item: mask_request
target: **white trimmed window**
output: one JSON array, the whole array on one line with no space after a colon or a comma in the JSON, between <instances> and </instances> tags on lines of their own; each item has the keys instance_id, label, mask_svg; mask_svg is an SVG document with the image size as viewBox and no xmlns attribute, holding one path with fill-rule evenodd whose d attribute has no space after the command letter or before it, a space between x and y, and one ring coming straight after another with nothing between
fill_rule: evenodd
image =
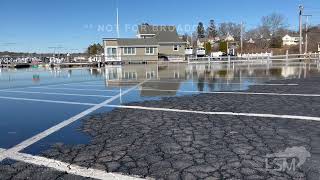
<instances>
[{"instance_id":1,"label":"white trimmed window","mask_svg":"<svg viewBox=\"0 0 320 180\"><path fill-rule=\"evenodd\" d=\"M179 45L173 45L173 51L179 51Z\"/></svg>"},{"instance_id":2,"label":"white trimmed window","mask_svg":"<svg viewBox=\"0 0 320 180\"><path fill-rule=\"evenodd\" d=\"M130 47L125 47L123 50L124 55L135 55L136 53L136 48Z\"/></svg>"},{"instance_id":3,"label":"white trimmed window","mask_svg":"<svg viewBox=\"0 0 320 180\"><path fill-rule=\"evenodd\" d=\"M145 52L146 55L154 55L155 53L155 48L151 47L146 47Z\"/></svg>"},{"instance_id":4,"label":"white trimmed window","mask_svg":"<svg viewBox=\"0 0 320 180\"><path fill-rule=\"evenodd\" d=\"M156 78L156 74L155 71L147 71L146 74L146 78L149 79L155 79Z\"/></svg>"},{"instance_id":5,"label":"white trimmed window","mask_svg":"<svg viewBox=\"0 0 320 180\"><path fill-rule=\"evenodd\" d=\"M107 56L112 56L117 55L117 48L107 48Z\"/></svg>"}]
</instances>

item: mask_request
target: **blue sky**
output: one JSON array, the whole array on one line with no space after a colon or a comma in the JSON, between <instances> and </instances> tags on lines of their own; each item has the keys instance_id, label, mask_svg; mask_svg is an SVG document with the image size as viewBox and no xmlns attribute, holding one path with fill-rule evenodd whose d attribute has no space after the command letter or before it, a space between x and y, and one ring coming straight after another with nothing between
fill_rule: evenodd
<instances>
[{"instance_id":1,"label":"blue sky","mask_svg":"<svg viewBox=\"0 0 320 180\"><path fill-rule=\"evenodd\" d=\"M61 47L56 51L69 52L74 52L83 51L90 43L101 42L103 37L115 37L117 32L111 30L111 25L116 24L116 8L118 4L120 15L120 30L121 37L135 37L134 25L144 22L160 25L181 25L182 28L186 25L196 25L199 21L203 21L206 25L210 19L214 19L218 23L229 21L240 23L241 21L245 22L247 28L257 27L262 16L275 12L285 15L288 23L292 29L297 28L298 22L298 5L303 4L306 8L306 13L315 15L310 21L314 24L320 24L320 4L319 0L231 0L227 1L215 0L204 0L200 1L194 0L158 0L154 1L146 0L118 0L117 4L116 0L1 0L0 5L1 9L0 14L1 23L0 28L0 51L39 52L51 52L54 50L48 47ZM125 29L129 27L129 31Z\"/></svg>"}]
</instances>

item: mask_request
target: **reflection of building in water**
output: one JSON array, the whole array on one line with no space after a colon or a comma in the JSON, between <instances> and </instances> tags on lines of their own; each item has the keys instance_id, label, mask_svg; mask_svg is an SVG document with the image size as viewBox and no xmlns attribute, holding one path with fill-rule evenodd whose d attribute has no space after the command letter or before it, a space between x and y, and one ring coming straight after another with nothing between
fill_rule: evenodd
<instances>
[{"instance_id":1,"label":"reflection of building in water","mask_svg":"<svg viewBox=\"0 0 320 180\"><path fill-rule=\"evenodd\" d=\"M172 65L160 66L156 64L151 65L131 65L114 67L105 67L105 82L106 86L111 87L133 86L145 80L148 80L142 86L141 92L141 96L171 96L176 95L175 91L179 89L181 81L186 79L186 65ZM164 91L169 90L171 91Z\"/></svg>"},{"instance_id":2,"label":"reflection of building in water","mask_svg":"<svg viewBox=\"0 0 320 180\"><path fill-rule=\"evenodd\" d=\"M99 69L95 68L91 68L90 70L90 74L93 76L97 77L101 76L103 72L102 73L102 69L98 68Z\"/></svg>"},{"instance_id":3,"label":"reflection of building in water","mask_svg":"<svg viewBox=\"0 0 320 180\"><path fill-rule=\"evenodd\" d=\"M158 74L157 79L152 80L147 82L142 85L141 94L141 96L175 96L180 87L182 81L186 80L187 76L186 70L186 66L184 65L171 65L167 66L164 66L158 67ZM166 90L170 90L171 91L166 91Z\"/></svg>"},{"instance_id":4,"label":"reflection of building in water","mask_svg":"<svg viewBox=\"0 0 320 180\"><path fill-rule=\"evenodd\" d=\"M141 96L147 97L150 96L175 96L177 92L180 88L180 83L182 83L178 81L174 82L156 81L150 81L152 82L147 82L142 85L141 94ZM170 90L171 91L166 91L166 90Z\"/></svg>"},{"instance_id":5,"label":"reflection of building in water","mask_svg":"<svg viewBox=\"0 0 320 180\"><path fill-rule=\"evenodd\" d=\"M141 86L141 96L172 96L176 95L176 91L180 89L182 81L192 80L192 88L195 88L200 91L206 91L204 90L215 91L245 90L250 85L257 83L263 83L269 80L276 79L283 77L293 77L298 74L301 69L299 66L295 67L275 67L268 69L261 67L254 67L242 66L234 68L219 64L205 64L187 65L183 64L175 65L174 64L166 65L148 64L150 65L134 65L106 67L104 71L105 73L105 83L107 87L124 87L133 86L146 80L149 80ZM187 87L189 84L185 84Z\"/></svg>"},{"instance_id":6,"label":"reflection of building in water","mask_svg":"<svg viewBox=\"0 0 320 180\"><path fill-rule=\"evenodd\" d=\"M60 77L62 72L60 67L53 67L55 68L50 68L50 70L51 74L55 77Z\"/></svg>"},{"instance_id":7,"label":"reflection of building in water","mask_svg":"<svg viewBox=\"0 0 320 180\"><path fill-rule=\"evenodd\" d=\"M299 67L288 66L286 67L282 67L281 70L281 74L284 78L295 77L299 75Z\"/></svg>"}]
</instances>

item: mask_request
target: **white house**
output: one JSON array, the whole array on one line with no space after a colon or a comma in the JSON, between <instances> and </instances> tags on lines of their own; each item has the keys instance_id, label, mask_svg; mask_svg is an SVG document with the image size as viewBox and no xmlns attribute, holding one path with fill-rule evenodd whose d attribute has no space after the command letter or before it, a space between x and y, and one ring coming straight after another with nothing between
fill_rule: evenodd
<instances>
[{"instance_id":1,"label":"white house","mask_svg":"<svg viewBox=\"0 0 320 180\"><path fill-rule=\"evenodd\" d=\"M221 39L218 37L214 37L216 38L198 38L197 43L197 47L200 48L204 48L206 43L208 42L212 45L210 46L213 46L215 42L219 41Z\"/></svg>"},{"instance_id":2,"label":"white house","mask_svg":"<svg viewBox=\"0 0 320 180\"><path fill-rule=\"evenodd\" d=\"M255 44L255 42L251 37L250 40L246 41L250 44Z\"/></svg>"},{"instance_id":3,"label":"white house","mask_svg":"<svg viewBox=\"0 0 320 180\"><path fill-rule=\"evenodd\" d=\"M224 38L225 41L231 42L235 41L234 37L232 35L231 36L229 32Z\"/></svg>"},{"instance_id":4,"label":"white house","mask_svg":"<svg viewBox=\"0 0 320 180\"><path fill-rule=\"evenodd\" d=\"M286 46L298 45L300 40L300 37L295 37L289 36L288 34L286 35L282 38L283 42L283 45Z\"/></svg>"}]
</instances>

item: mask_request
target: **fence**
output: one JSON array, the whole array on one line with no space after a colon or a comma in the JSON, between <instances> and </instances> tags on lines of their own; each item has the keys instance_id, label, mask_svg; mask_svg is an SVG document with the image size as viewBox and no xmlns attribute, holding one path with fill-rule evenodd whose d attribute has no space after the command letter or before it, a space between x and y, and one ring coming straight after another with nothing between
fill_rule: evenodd
<instances>
[{"instance_id":1,"label":"fence","mask_svg":"<svg viewBox=\"0 0 320 180\"><path fill-rule=\"evenodd\" d=\"M291 54L272 56L272 55L268 53L268 54L247 55L238 57L237 56L233 56L213 57L190 57L188 58L188 62L189 64L198 63L264 63L283 62L299 62L303 61L307 62L316 61L318 64L320 61L320 53L297 54Z\"/></svg>"}]
</instances>

